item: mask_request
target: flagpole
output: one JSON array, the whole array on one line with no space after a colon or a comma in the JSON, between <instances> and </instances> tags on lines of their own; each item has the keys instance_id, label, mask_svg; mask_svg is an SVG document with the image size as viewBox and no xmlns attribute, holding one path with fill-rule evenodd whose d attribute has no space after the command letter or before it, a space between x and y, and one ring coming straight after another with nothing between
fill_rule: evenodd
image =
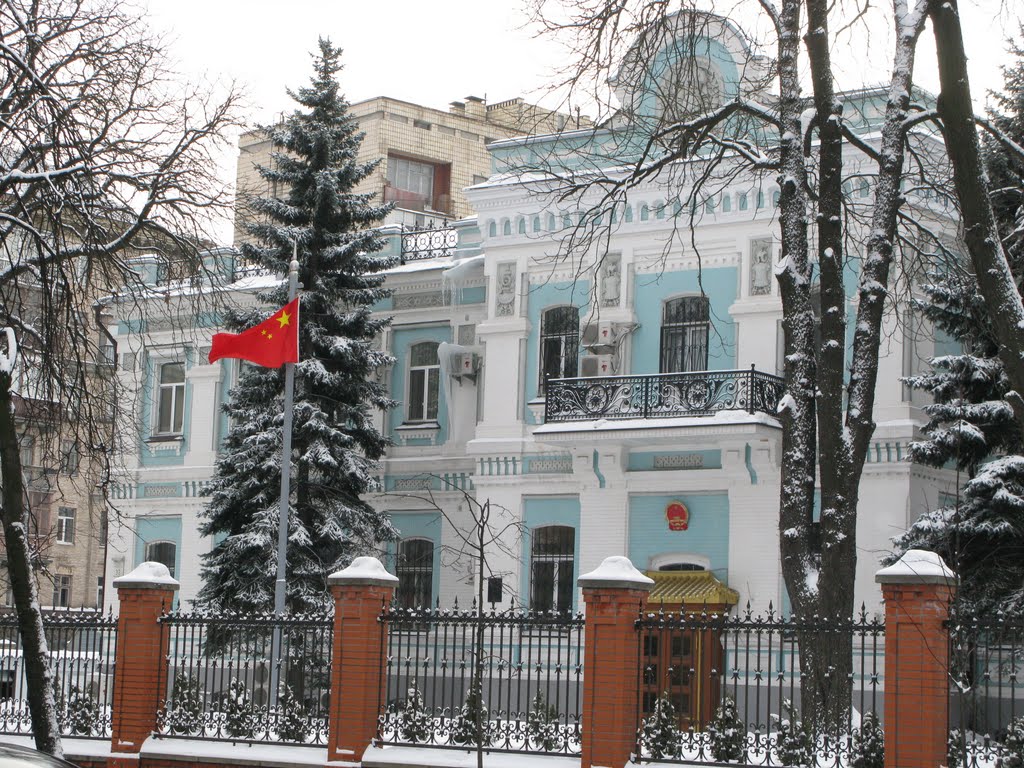
<instances>
[{"instance_id":1,"label":"flagpole","mask_svg":"<svg viewBox=\"0 0 1024 768\"><path fill-rule=\"evenodd\" d=\"M290 486L290 468L292 432L294 385L294 363L285 363L285 374L281 471L274 612L278 620L284 616L286 600L286 567ZM282 629L279 622L273 632L271 655L270 704L277 702L281 663ZM288 303L296 299L298 284L297 239L293 244L293 257L289 265L288 282Z\"/></svg>"}]
</instances>

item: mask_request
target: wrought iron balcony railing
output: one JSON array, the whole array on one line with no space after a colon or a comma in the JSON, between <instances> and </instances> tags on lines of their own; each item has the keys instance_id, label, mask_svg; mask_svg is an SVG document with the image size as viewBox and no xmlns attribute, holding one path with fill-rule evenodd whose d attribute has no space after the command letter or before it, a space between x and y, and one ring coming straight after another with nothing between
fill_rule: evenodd
<instances>
[{"instance_id":1,"label":"wrought iron balcony railing","mask_svg":"<svg viewBox=\"0 0 1024 768\"><path fill-rule=\"evenodd\" d=\"M401 259L403 264L411 261L453 256L458 243L458 235L455 229L443 222L436 226L431 225L423 229L404 229L402 233L401 246Z\"/></svg>"},{"instance_id":2,"label":"wrought iron balcony railing","mask_svg":"<svg viewBox=\"0 0 1024 768\"><path fill-rule=\"evenodd\" d=\"M731 410L775 414L785 384L781 377L759 372L752 367L748 370L734 370L558 379L547 382L545 406L545 423L597 420L655 419L694 416L709 416L721 411Z\"/></svg>"}]
</instances>

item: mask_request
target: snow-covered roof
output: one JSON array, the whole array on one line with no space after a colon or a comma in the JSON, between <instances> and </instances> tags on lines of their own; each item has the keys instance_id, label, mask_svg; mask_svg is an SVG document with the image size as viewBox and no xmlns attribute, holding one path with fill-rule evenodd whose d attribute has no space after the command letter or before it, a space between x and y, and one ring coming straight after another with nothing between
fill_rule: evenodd
<instances>
[{"instance_id":1,"label":"snow-covered roof","mask_svg":"<svg viewBox=\"0 0 1024 768\"><path fill-rule=\"evenodd\" d=\"M578 579L578 586L585 588L623 588L650 591L654 585L654 581L639 571L627 557L621 556L611 556L604 559L600 566L594 570L582 575Z\"/></svg>"},{"instance_id":2,"label":"snow-covered roof","mask_svg":"<svg viewBox=\"0 0 1024 768\"><path fill-rule=\"evenodd\" d=\"M906 552L898 561L876 572L875 579L877 583L886 584L955 584L956 576L937 553L925 550L911 549Z\"/></svg>"},{"instance_id":3,"label":"snow-covered roof","mask_svg":"<svg viewBox=\"0 0 1024 768\"><path fill-rule=\"evenodd\" d=\"M534 429L534 435L538 435L593 431L600 432L642 429L692 427L715 427L723 425L758 424L781 428L780 422L772 416L761 412L750 413L743 410L723 410L707 416L683 416L670 418L602 419L546 423Z\"/></svg>"}]
</instances>

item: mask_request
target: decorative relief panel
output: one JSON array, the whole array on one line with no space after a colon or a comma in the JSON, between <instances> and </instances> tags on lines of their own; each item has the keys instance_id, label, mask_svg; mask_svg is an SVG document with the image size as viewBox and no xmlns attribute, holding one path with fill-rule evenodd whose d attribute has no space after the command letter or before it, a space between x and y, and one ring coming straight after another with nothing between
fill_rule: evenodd
<instances>
[{"instance_id":1,"label":"decorative relief panel","mask_svg":"<svg viewBox=\"0 0 1024 768\"><path fill-rule=\"evenodd\" d=\"M512 262L498 264L496 299L496 316L514 316L516 291L516 265Z\"/></svg>"},{"instance_id":2,"label":"decorative relief panel","mask_svg":"<svg viewBox=\"0 0 1024 768\"><path fill-rule=\"evenodd\" d=\"M657 470L676 469L699 469L704 467L704 456L701 454L684 454L680 455L656 455L653 459L653 469Z\"/></svg>"},{"instance_id":3,"label":"decorative relief panel","mask_svg":"<svg viewBox=\"0 0 1024 768\"><path fill-rule=\"evenodd\" d=\"M615 307L619 305L621 292L621 254L606 254L602 262L600 276L600 301L602 306L609 307Z\"/></svg>"},{"instance_id":4,"label":"decorative relief panel","mask_svg":"<svg viewBox=\"0 0 1024 768\"><path fill-rule=\"evenodd\" d=\"M556 457L545 459L532 459L529 463L529 474L544 473L572 473L572 457Z\"/></svg>"},{"instance_id":5,"label":"decorative relief panel","mask_svg":"<svg viewBox=\"0 0 1024 768\"><path fill-rule=\"evenodd\" d=\"M476 344L475 329L475 325L469 324L464 325L459 325L458 329L457 344L464 346L472 346Z\"/></svg>"},{"instance_id":6,"label":"decorative relief panel","mask_svg":"<svg viewBox=\"0 0 1024 768\"><path fill-rule=\"evenodd\" d=\"M750 296L771 295L772 249L772 242L770 238L751 240L750 257Z\"/></svg>"},{"instance_id":7,"label":"decorative relief panel","mask_svg":"<svg viewBox=\"0 0 1024 768\"><path fill-rule=\"evenodd\" d=\"M445 305L443 294L441 291L432 291L430 292L408 293L409 294L395 293L393 300L393 308L396 310L440 307Z\"/></svg>"},{"instance_id":8,"label":"decorative relief panel","mask_svg":"<svg viewBox=\"0 0 1024 768\"><path fill-rule=\"evenodd\" d=\"M396 491L430 490L430 477L412 477L410 478L396 478L394 482L394 487Z\"/></svg>"}]
</instances>

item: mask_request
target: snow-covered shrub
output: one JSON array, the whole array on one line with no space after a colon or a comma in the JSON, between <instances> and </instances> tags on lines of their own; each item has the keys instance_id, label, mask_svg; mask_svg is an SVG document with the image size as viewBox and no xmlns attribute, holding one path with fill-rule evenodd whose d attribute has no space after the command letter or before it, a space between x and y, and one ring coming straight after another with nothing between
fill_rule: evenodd
<instances>
[{"instance_id":1,"label":"snow-covered shrub","mask_svg":"<svg viewBox=\"0 0 1024 768\"><path fill-rule=\"evenodd\" d=\"M1003 740L1003 749L996 762L996 768L1024 768L1024 715L1012 720L1008 726L1006 736Z\"/></svg>"},{"instance_id":2,"label":"snow-covered shrub","mask_svg":"<svg viewBox=\"0 0 1024 768\"><path fill-rule=\"evenodd\" d=\"M643 749L654 759L677 756L679 748L680 734L677 715L667 692L655 701L654 709L650 716L644 719L641 726L640 742Z\"/></svg>"},{"instance_id":3,"label":"snow-covered shrub","mask_svg":"<svg viewBox=\"0 0 1024 768\"><path fill-rule=\"evenodd\" d=\"M452 744L475 745L479 742L477 735L479 729L483 745L489 745L490 739L487 717L487 708L482 696L482 682L477 676L471 683L464 703L452 726L451 739Z\"/></svg>"},{"instance_id":4,"label":"snow-covered shrub","mask_svg":"<svg viewBox=\"0 0 1024 768\"><path fill-rule=\"evenodd\" d=\"M563 744L558 708L547 703L539 690L531 703L531 708L528 718L528 733L530 746L536 749L548 751L557 751Z\"/></svg>"},{"instance_id":5,"label":"snow-covered shrub","mask_svg":"<svg viewBox=\"0 0 1024 768\"><path fill-rule=\"evenodd\" d=\"M810 766L814 764L814 750L811 737L801 720L798 719L796 710L791 700L785 699L782 705L783 711L782 715L772 715L772 719L776 726L777 734L776 750L779 764L786 766Z\"/></svg>"},{"instance_id":6,"label":"snow-covered shrub","mask_svg":"<svg viewBox=\"0 0 1024 768\"><path fill-rule=\"evenodd\" d=\"M863 718L860 728L854 730L851 747L850 764L851 768L884 768L884 733L876 714L868 712Z\"/></svg>"},{"instance_id":7,"label":"snow-covered shrub","mask_svg":"<svg viewBox=\"0 0 1024 768\"><path fill-rule=\"evenodd\" d=\"M965 733L957 729L952 729L949 733L947 741L947 768L965 768L967 745Z\"/></svg>"},{"instance_id":8,"label":"snow-covered shrub","mask_svg":"<svg viewBox=\"0 0 1024 768\"><path fill-rule=\"evenodd\" d=\"M202 688L197 678L187 675L181 675L175 678L173 691L170 706L166 715L166 724L171 733L178 735L202 735L203 712L204 708Z\"/></svg>"},{"instance_id":9,"label":"snow-covered shrub","mask_svg":"<svg viewBox=\"0 0 1024 768\"><path fill-rule=\"evenodd\" d=\"M305 743L309 727L306 710L302 703L289 686L285 685L281 690L278 701L277 710L277 733L280 740Z\"/></svg>"},{"instance_id":10,"label":"snow-covered shrub","mask_svg":"<svg viewBox=\"0 0 1024 768\"><path fill-rule=\"evenodd\" d=\"M79 689L77 685L73 685L69 693L66 708L66 724L70 735L90 736L96 724L99 710L96 701L86 692Z\"/></svg>"},{"instance_id":11,"label":"snow-covered shrub","mask_svg":"<svg viewBox=\"0 0 1024 768\"><path fill-rule=\"evenodd\" d=\"M233 677L224 698L225 730L229 736L236 737L251 736L253 732L253 708L249 698L249 695L244 683Z\"/></svg>"},{"instance_id":12,"label":"snow-covered shrub","mask_svg":"<svg viewBox=\"0 0 1024 768\"><path fill-rule=\"evenodd\" d=\"M430 740L431 718L426 711L422 695L414 681L412 685L407 692L407 697L404 703L396 712L397 728L401 738L412 743L425 743Z\"/></svg>"},{"instance_id":13,"label":"snow-covered shrub","mask_svg":"<svg viewBox=\"0 0 1024 768\"><path fill-rule=\"evenodd\" d=\"M717 709L713 718L708 727L710 738L711 755L717 762L740 761L743 757L746 740L745 734L746 730L745 724L739 716L736 704L731 697L726 696L721 704Z\"/></svg>"}]
</instances>

